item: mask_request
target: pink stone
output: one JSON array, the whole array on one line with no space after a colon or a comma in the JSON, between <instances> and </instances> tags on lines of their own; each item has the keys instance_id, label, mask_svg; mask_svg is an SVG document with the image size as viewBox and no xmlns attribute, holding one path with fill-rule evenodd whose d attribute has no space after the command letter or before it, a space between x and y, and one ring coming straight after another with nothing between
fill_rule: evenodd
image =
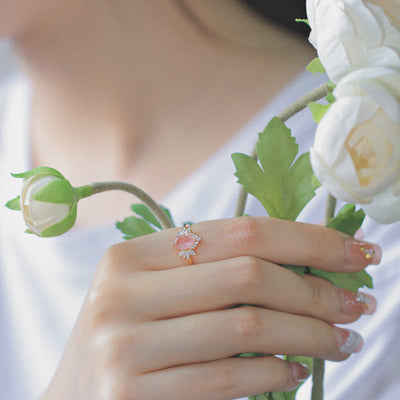
<instances>
[{"instance_id":1,"label":"pink stone","mask_svg":"<svg viewBox=\"0 0 400 400\"><path fill-rule=\"evenodd\" d=\"M195 238L193 237L194 236L189 234L187 235L181 236L177 238L174 242L173 246L177 249L179 250L183 250L190 249L195 243Z\"/></svg>"}]
</instances>

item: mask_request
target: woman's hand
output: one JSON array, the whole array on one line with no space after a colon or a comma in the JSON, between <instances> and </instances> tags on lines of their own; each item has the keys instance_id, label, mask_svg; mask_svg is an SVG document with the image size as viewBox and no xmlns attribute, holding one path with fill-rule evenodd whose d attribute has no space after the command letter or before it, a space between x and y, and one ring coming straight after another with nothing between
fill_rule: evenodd
<instances>
[{"instance_id":1,"label":"woman's hand","mask_svg":"<svg viewBox=\"0 0 400 400\"><path fill-rule=\"evenodd\" d=\"M347 272L359 271L370 263L379 263L380 248L346 236L328 228L267 218L244 217L225 220L204 222L193 225L191 229L202 237L192 266L187 265L172 246L177 229L167 230L116 245L108 250L101 261L56 375L43 399L166 400L225 400L271 391L285 391L293 389L309 375L307 369L299 364L287 362L275 357L239 358L231 356L244 352L301 355L340 361L362 348L362 339L355 333L334 327L333 323L350 323L364 313L372 313L376 304L372 296L361 296L336 288L323 279L310 276L302 277L276 264L306 265L324 270ZM240 304L252 304L242 307L233 307Z\"/></svg>"}]
</instances>

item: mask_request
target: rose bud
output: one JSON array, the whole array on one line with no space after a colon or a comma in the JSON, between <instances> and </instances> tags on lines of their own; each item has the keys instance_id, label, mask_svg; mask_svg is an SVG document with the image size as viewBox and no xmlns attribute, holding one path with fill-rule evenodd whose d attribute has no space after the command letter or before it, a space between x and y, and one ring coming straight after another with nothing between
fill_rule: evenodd
<instances>
[{"instance_id":1,"label":"rose bud","mask_svg":"<svg viewBox=\"0 0 400 400\"><path fill-rule=\"evenodd\" d=\"M41 237L49 237L61 235L71 229L75 222L77 214L77 203L80 197L78 192L57 170L47 167L39 167L30 171L19 174L11 174L17 178L24 178L21 195L7 203L6 206L12 209L22 211L24 219L29 231Z\"/></svg>"}]
</instances>

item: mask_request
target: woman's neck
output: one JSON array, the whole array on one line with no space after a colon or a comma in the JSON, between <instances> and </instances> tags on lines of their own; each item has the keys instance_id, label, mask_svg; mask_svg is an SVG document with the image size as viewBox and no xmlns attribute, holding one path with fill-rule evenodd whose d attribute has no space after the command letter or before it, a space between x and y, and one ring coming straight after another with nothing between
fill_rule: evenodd
<instances>
[{"instance_id":1,"label":"woman's neck","mask_svg":"<svg viewBox=\"0 0 400 400\"><path fill-rule=\"evenodd\" d=\"M179 161L183 155L189 159L192 170L200 164L229 138L313 57L307 46L293 36L282 32L277 28L259 23L249 25L255 18L240 5L236 8L222 2L192 0L187 2L204 26L216 35L207 35L190 20L174 2L125 2L114 9L105 6L103 2L89 2L98 5L89 10L82 6L68 6L58 21L42 22L41 28L19 37L16 41L34 85L33 124L33 158L36 165L50 165L61 170L77 185L96 180L129 180L149 191L155 198L160 198L192 171L179 169ZM231 33L233 24L220 24L218 20L224 15L224 5L233 13L230 17L244 34L239 42ZM252 47L246 46L246 41L254 43Z\"/></svg>"}]
</instances>

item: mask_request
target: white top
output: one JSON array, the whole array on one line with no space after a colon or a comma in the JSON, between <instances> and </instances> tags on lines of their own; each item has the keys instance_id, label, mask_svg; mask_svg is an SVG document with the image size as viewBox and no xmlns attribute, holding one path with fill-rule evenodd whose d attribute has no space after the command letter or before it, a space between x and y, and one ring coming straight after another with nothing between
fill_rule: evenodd
<instances>
[{"instance_id":1,"label":"white top","mask_svg":"<svg viewBox=\"0 0 400 400\"><path fill-rule=\"evenodd\" d=\"M96 267L104 250L121 239L121 234L112 226L105 225L89 229L74 229L62 237L46 239L24 234L25 228L20 214L0 206L0 400L32 400L38 398L52 378L89 286ZM383 246L383 265L368 268L375 282L374 295L378 298L379 308L374 317L364 317L351 326L364 336L366 343L361 353L354 355L344 363L327 363L326 400L350 399L355 400L392 400L400 397L400 270L396 245L400 237L400 224L381 226L367 219L364 226L366 238ZM303 74L290 84L224 146L166 197L162 203L170 208L177 224L190 220L195 221L233 216L238 187L230 154L234 152L250 153L257 135L271 118L302 94L321 83L310 74ZM0 81L0 205L19 194L20 181L10 177L8 173L28 170L30 166L29 122L30 116L30 96L29 85L21 76L14 76ZM288 122L300 140L300 151L306 151L312 140L315 127L306 110ZM322 190L301 215L301 220L316 223L323 220L325 197ZM245 212L252 215L265 215L265 211L254 198L250 198ZM302 388L298 400L310 399L308 382Z\"/></svg>"}]
</instances>

